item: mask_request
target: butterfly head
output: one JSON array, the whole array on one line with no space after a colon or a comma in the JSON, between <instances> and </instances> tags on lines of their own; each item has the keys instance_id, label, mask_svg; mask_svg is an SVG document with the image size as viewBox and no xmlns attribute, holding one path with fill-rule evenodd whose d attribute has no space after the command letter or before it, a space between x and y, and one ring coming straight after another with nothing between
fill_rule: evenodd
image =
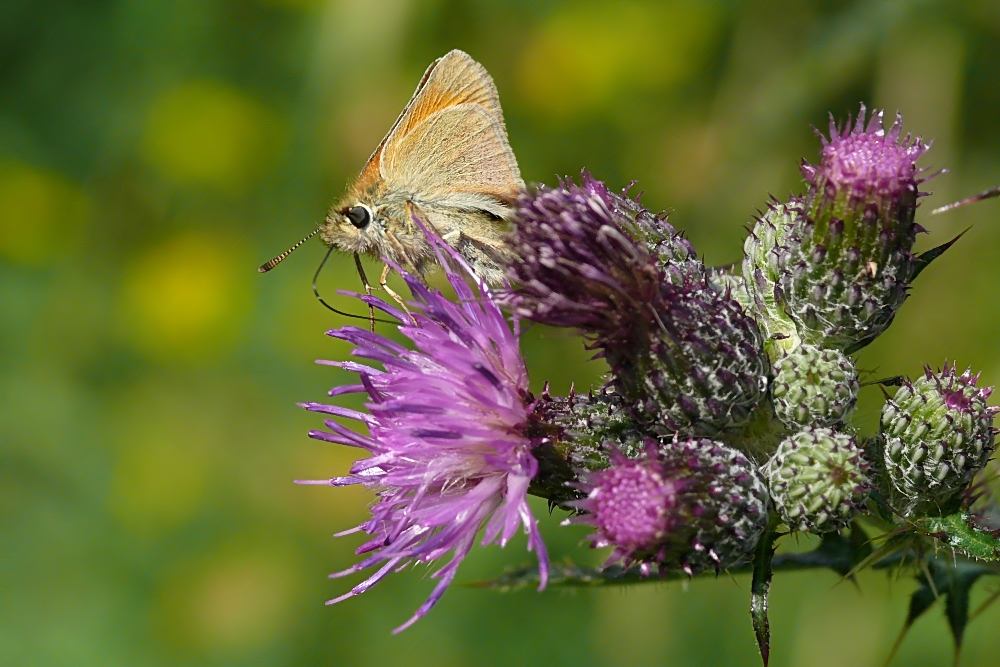
<instances>
[{"instance_id":1,"label":"butterfly head","mask_svg":"<svg viewBox=\"0 0 1000 667\"><path fill-rule=\"evenodd\" d=\"M385 226L380 214L380 209L363 202L355 202L347 205L334 207L328 214L322 226L321 237L326 243L346 252L355 253L366 253L377 252L383 243Z\"/></svg>"}]
</instances>

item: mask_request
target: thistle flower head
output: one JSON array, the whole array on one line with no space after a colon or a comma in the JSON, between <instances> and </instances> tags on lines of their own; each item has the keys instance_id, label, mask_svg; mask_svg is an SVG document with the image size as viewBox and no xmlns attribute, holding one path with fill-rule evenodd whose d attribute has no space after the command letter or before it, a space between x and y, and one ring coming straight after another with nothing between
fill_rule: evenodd
<instances>
[{"instance_id":1,"label":"thistle flower head","mask_svg":"<svg viewBox=\"0 0 1000 667\"><path fill-rule=\"evenodd\" d=\"M516 313L545 324L578 328L606 343L641 334L630 321L637 313L643 313L659 291L660 273L656 257L642 244L635 241L624 228L630 222L620 210L618 199L601 183L586 176L583 187L567 181L557 188L541 187L521 194L517 204L514 229L509 242L518 259L508 267L508 277L520 287L509 298ZM633 318L638 322L649 320L648 315Z\"/></svg>"},{"instance_id":2,"label":"thistle flower head","mask_svg":"<svg viewBox=\"0 0 1000 667\"><path fill-rule=\"evenodd\" d=\"M785 425L791 428L802 426L834 426L845 421L854 409L859 388L857 371L852 359L837 350L823 349L807 344L803 344L794 350L785 354L775 362L771 391L776 415Z\"/></svg>"},{"instance_id":3,"label":"thistle flower head","mask_svg":"<svg viewBox=\"0 0 1000 667\"><path fill-rule=\"evenodd\" d=\"M790 348L800 340L819 346L853 352L870 343L888 327L907 296L909 284L916 274L917 261L911 251L920 226L913 223L922 171L915 162L928 148L919 138L901 137L901 120L899 116L887 133L882 127L882 113L877 111L867 122L863 105L854 127L840 131L831 123L831 139L824 138L820 164L801 166L810 189L802 198L794 198L784 205L772 205L756 224L745 247L744 275L771 333L790 335Z\"/></svg>"},{"instance_id":4,"label":"thistle flower head","mask_svg":"<svg viewBox=\"0 0 1000 667\"><path fill-rule=\"evenodd\" d=\"M310 411L353 419L367 426L370 435L363 436L330 419L326 431L311 431L311 438L368 449L372 456L357 462L346 477L304 483L341 485L360 484L378 491L371 518L349 533L363 530L374 537L357 550L364 558L356 565L333 576L342 576L378 565L378 571L333 603L361 593L403 565L435 561L451 553L451 560L432 575L440 580L430 597L398 632L422 617L440 599L475 542L478 530L484 530L483 544L507 542L522 526L528 534L528 548L537 550L544 587L547 564L546 553L526 498L528 487L539 466L531 451L536 443L523 432L533 405L526 370L518 349L518 339L484 288L471 289L445 256L443 242L428 235L437 245L442 263L459 300L454 304L410 275L402 274L417 301L412 319L374 296L357 296L400 320L399 331L414 343L414 351L383 336L351 326L327 334L356 345L353 355L381 364L382 370L354 362L321 362L359 373L360 384L334 388L330 394L367 393L368 414L318 402L303 404Z\"/></svg>"},{"instance_id":5,"label":"thistle flower head","mask_svg":"<svg viewBox=\"0 0 1000 667\"><path fill-rule=\"evenodd\" d=\"M945 364L944 370L936 372L927 367L923 376L902 386L883 407L880 436L885 469L892 487L886 490L902 512L907 513L937 511L955 499L971 482L974 475L982 469L994 449L995 431L993 421L1000 408L987 406L986 402L992 392L992 387L977 388L978 375L972 375L970 368L958 375L956 365Z\"/></svg>"},{"instance_id":6,"label":"thistle flower head","mask_svg":"<svg viewBox=\"0 0 1000 667\"><path fill-rule=\"evenodd\" d=\"M858 513L868 492L869 484L867 474L868 464L861 449L852 436L825 428L807 427L783 441L764 468L776 509L784 522L793 530L817 533L833 531L846 527Z\"/></svg>"},{"instance_id":7,"label":"thistle flower head","mask_svg":"<svg viewBox=\"0 0 1000 667\"><path fill-rule=\"evenodd\" d=\"M831 200L842 197L852 204L874 204L886 214L890 208L897 210L902 206L913 208L917 199L920 170L916 167L916 161L929 147L918 137L914 139L907 135L901 139L902 117L898 112L888 132L883 128L883 111L877 110L866 120L866 107L862 104L853 128L849 122L840 130L831 114L828 139L820 134L823 145L819 164L814 166L804 162L801 168L804 178L818 191L815 195ZM912 218L912 209L906 213Z\"/></svg>"},{"instance_id":8,"label":"thistle flower head","mask_svg":"<svg viewBox=\"0 0 1000 667\"><path fill-rule=\"evenodd\" d=\"M608 563L620 560L627 566L638 563L644 572L680 569L690 575L706 570L718 571L742 562L752 550L767 522L767 492L753 465L739 452L721 443L705 439L691 439L658 445L652 440L647 441L647 452L638 459L629 459L615 451L609 469L589 474L583 487L588 497L573 504L584 514L575 521L595 526L597 532L590 538L594 547L614 547Z\"/></svg>"},{"instance_id":9,"label":"thistle flower head","mask_svg":"<svg viewBox=\"0 0 1000 667\"><path fill-rule=\"evenodd\" d=\"M612 558L633 558L638 555L655 553L668 531L674 528L679 518L675 510L679 483L666 477L668 471L655 454L636 460L627 459L615 449L612 458L613 465L609 469L592 476L592 485L587 500L578 504L592 515L592 522L599 532L594 545L600 547L614 545L617 553Z\"/></svg>"},{"instance_id":10,"label":"thistle flower head","mask_svg":"<svg viewBox=\"0 0 1000 667\"><path fill-rule=\"evenodd\" d=\"M508 276L519 286L508 298L518 314L545 324L576 327L590 337L613 369L615 387L628 411L638 422L655 425L657 432L714 435L724 428L745 423L765 392L768 365L758 327L728 291L717 290L688 244L663 219L647 213L636 201L611 194L603 185L586 175L582 187L569 182L556 189L542 188L523 195L519 201L511 243L520 260L511 264Z\"/></svg>"}]
</instances>

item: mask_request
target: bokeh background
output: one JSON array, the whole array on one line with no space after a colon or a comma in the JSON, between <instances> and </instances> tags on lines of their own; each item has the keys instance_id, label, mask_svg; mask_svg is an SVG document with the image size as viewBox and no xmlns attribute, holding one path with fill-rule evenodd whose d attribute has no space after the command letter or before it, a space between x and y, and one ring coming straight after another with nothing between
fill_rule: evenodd
<instances>
[{"instance_id":1,"label":"bokeh background","mask_svg":"<svg viewBox=\"0 0 1000 667\"><path fill-rule=\"evenodd\" d=\"M330 608L322 604L354 583L325 576L352 563L358 536L331 537L365 518L369 495L359 490L293 486L292 479L342 475L357 453L308 440L305 433L320 422L294 406L349 378L313 360L345 357L349 349L321 334L345 322L315 302L308 285L323 248L313 241L265 277L254 269L315 227L401 110L427 63L452 48L466 49L494 75L525 180L548 182L586 167L617 188L636 178L648 208L674 208L673 220L712 264L736 262L749 218L767 197L801 190L797 161L815 156L828 111L843 119L863 102L904 112L907 128L935 142L922 164L951 171L934 179L918 219L930 232L920 247L934 246L972 224L972 230L920 279L892 329L861 355L861 366L880 375L911 373L949 357L982 371L986 384L999 384L1000 205L994 201L932 218L930 208L1000 183L1000 4L994 0L928 1L583 2L454 0L1 0L0 5L0 663L7 665L637 665L758 665L748 614L749 580L744 576L618 589L500 595L455 584L431 615L400 636L390 636L432 589L424 568L395 575L362 597ZM910 581L867 572L853 588L829 572L777 575L772 602L773 665L875 665L883 662L906 613ZM522 340L536 389L548 378L557 391L598 382L601 371L571 335L535 327ZM936 609L920 620L893 665L950 665L952 648L943 615ZM458 578L465 583L531 560L522 541L473 552ZM1000 606L969 625L963 665L996 665ZM598 562L558 512L543 527L553 559ZM340 306L355 307L333 290L359 287L351 264L338 256L326 269L320 286ZM880 406L878 391L868 389L858 416L871 429ZM973 606L992 589L980 585Z\"/></svg>"}]
</instances>

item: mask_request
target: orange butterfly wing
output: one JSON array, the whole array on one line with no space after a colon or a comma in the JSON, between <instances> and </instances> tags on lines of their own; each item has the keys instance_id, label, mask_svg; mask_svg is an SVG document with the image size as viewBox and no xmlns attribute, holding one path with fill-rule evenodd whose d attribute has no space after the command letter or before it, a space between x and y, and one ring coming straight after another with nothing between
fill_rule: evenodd
<instances>
[{"instance_id":1,"label":"orange butterfly wing","mask_svg":"<svg viewBox=\"0 0 1000 667\"><path fill-rule=\"evenodd\" d=\"M358 182L369 182L379 179L382 155L386 145L407 135L418 125L434 113L451 106L469 103L481 106L494 118L504 145L508 141L497 89L486 69L461 50L453 50L435 61L427 68L410 100L389 131L372 154L358 178Z\"/></svg>"}]
</instances>

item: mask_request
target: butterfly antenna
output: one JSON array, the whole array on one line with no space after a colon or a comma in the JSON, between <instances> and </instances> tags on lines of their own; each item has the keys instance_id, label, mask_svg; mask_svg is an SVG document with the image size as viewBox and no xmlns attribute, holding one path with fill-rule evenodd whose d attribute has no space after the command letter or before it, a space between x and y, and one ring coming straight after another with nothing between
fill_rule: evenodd
<instances>
[{"instance_id":1,"label":"butterfly antenna","mask_svg":"<svg viewBox=\"0 0 1000 667\"><path fill-rule=\"evenodd\" d=\"M258 269L258 273L266 273L275 267L285 259L290 254L322 230L321 228L317 228L285 251L262 265Z\"/></svg>"},{"instance_id":2,"label":"butterfly antenna","mask_svg":"<svg viewBox=\"0 0 1000 667\"><path fill-rule=\"evenodd\" d=\"M372 322L376 322L390 324L400 324L394 321L353 314L341 311L329 305L321 296L318 290L317 283L318 278L334 247L330 246L328 250L313 276L312 285L312 289L318 301L325 307L333 312L350 318L361 319Z\"/></svg>"}]
</instances>

